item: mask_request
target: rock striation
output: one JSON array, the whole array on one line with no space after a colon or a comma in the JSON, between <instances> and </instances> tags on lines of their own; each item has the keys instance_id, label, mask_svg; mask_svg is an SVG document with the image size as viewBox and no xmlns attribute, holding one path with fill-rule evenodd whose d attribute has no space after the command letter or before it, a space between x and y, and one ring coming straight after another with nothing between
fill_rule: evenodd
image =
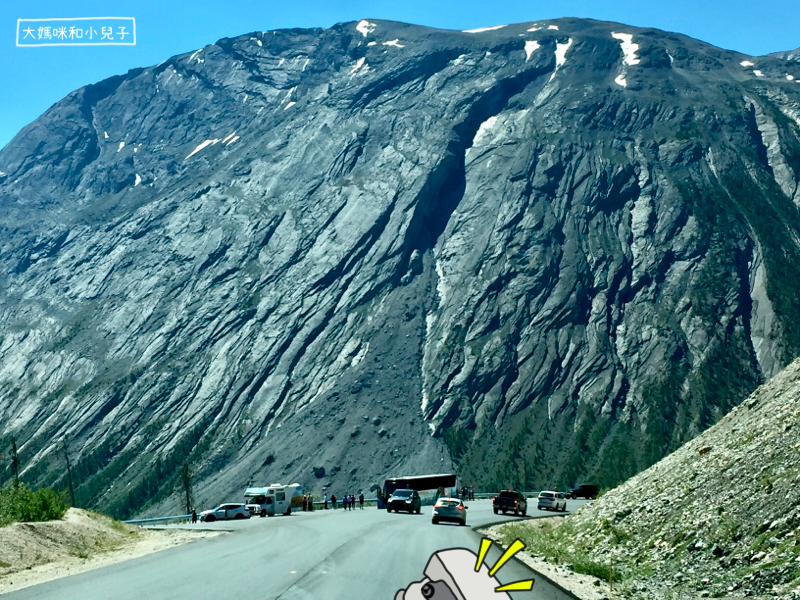
<instances>
[{"instance_id":1,"label":"rock striation","mask_svg":"<svg viewBox=\"0 0 800 600\"><path fill-rule=\"evenodd\" d=\"M800 343L800 71L779 57L746 57L673 33L588 20L562 19L461 32L369 20L321 29L256 32L230 39L76 90L19 133L0 155L0 443L19 440L24 480L65 486L63 446L73 461L79 503L124 515L179 507L174 478L184 459L192 464L198 503L237 497L247 482L299 481L317 493L368 490L390 475L458 469L477 487L562 485L589 478L608 486L642 469L711 425L798 354Z\"/></svg>"}]
</instances>

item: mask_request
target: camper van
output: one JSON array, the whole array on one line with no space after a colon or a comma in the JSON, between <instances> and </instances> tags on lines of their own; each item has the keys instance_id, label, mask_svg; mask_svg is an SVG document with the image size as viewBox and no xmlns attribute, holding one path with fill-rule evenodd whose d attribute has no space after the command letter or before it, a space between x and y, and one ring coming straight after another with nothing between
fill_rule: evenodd
<instances>
[{"instance_id":1,"label":"camper van","mask_svg":"<svg viewBox=\"0 0 800 600\"><path fill-rule=\"evenodd\" d=\"M293 507L302 506L302 487L297 482L289 485L273 484L267 487L253 487L247 488L244 495L246 504L251 515L272 516L279 514L290 515Z\"/></svg>"}]
</instances>

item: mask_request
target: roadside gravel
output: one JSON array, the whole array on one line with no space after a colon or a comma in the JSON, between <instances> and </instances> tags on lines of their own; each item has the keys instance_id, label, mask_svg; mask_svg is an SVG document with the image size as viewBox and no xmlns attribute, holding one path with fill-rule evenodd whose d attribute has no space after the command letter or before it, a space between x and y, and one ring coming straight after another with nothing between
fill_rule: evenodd
<instances>
[{"instance_id":1,"label":"roadside gravel","mask_svg":"<svg viewBox=\"0 0 800 600\"><path fill-rule=\"evenodd\" d=\"M71 508L62 520L38 523L15 523L0 529L0 594L6 593L55 579L83 572L107 565L127 560L221 533L213 531L161 530L149 530L120 523L104 516L79 509Z\"/></svg>"}]
</instances>

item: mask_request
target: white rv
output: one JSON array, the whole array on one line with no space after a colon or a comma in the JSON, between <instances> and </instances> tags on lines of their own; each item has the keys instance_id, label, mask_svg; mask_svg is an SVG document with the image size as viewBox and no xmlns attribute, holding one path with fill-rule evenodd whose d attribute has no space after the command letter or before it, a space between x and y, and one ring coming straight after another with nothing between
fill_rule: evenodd
<instances>
[{"instance_id":1,"label":"white rv","mask_svg":"<svg viewBox=\"0 0 800 600\"><path fill-rule=\"evenodd\" d=\"M255 487L247 488L244 495L248 509L252 515L271 516L278 514L290 515L293 507L302 506L302 487L297 482L289 485L273 484L267 487Z\"/></svg>"}]
</instances>

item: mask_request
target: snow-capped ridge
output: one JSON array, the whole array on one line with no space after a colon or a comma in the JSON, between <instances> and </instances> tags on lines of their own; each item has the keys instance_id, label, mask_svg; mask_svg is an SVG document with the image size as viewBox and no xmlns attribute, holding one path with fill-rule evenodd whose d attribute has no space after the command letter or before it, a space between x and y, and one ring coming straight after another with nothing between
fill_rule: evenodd
<instances>
[{"instance_id":1,"label":"snow-capped ridge","mask_svg":"<svg viewBox=\"0 0 800 600\"><path fill-rule=\"evenodd\" d=\"M506 27L508 25L497 25L493 26L466 30L462 30L463 33L469 33L473 34L496 30Z\"/></svg>"}]
</instances>

